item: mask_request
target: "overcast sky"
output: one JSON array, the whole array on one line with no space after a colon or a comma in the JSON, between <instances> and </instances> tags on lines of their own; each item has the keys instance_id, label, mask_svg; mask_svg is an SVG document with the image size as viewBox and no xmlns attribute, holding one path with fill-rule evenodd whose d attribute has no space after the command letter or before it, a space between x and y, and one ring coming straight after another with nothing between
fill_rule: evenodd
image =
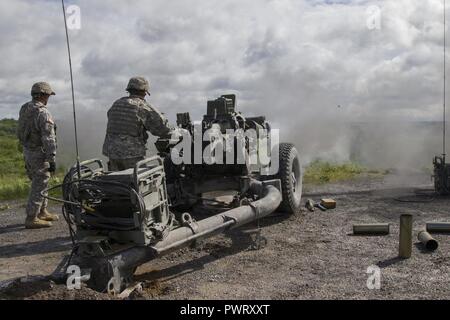
<instances>
[{"instance_id":1,"label":"overcast sky","mask_svg":"<svg viewBox=\"0 0 450 320\"><path fill-rule=\"evenodd\" d=\"M291 128L323 119L343 119L352 121L383 120L437 120L441 117L443 81L443 0L336 1L304 0L170 0L137 0L125 1L75 0L66 2L67 6L74 4L81 8L81 30L70 30L74 70L76 96L80 121L85 124L84 134L95 135L96 140L102 140L104 135L105 113L114 100L124 95L127 81L133 75L144 75L150 80L152 96L149 101L158 107L174 122L176 112L190 111L197 119L206 111L206 101L225 93L237 93L239 108L246 114L265 114L280 128ZM0 117L17 117L20 105L29 100L30 86L37 81L49 81L57 94L50 102L49 108L59 122L68 125L62 130L67 130L71 120L70 84L61 3L57 0L0 0ZM379 29L376 13L378 7L380 11Z\"/></svg>"}]
</instances>

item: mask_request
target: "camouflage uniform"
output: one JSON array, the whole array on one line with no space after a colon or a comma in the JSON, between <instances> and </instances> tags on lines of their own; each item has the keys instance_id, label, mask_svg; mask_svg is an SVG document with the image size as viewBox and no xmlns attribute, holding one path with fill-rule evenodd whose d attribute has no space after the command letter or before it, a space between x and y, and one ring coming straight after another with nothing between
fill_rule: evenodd
<instances>
[{"instance_id":1,"label":"camouflage uniform","mask_svg":"<svg viewBox=\"0 0 450 320\"><path fill-rule=\"evenodd\" d=\"M51 114L43 103L33 99L33 101L28 102L21 107L19 118L19 125L17 133L20 142L23 147L23 152L27 174L31 181L31 188L26 209L27 219L31 220L35 219L38 215L46 211L47 205L47 201L40 193L47 187L51 175L49 171L50 163L55 161L56 149L56 144L55 125ZM51 95L55 95L47 83L38 83L33 86L32 95L38 91Z\"/></svg>"},{"instance_id":2,"label":"camouflage uniform","mask_svg":"<svg viewBox=\"0 0 450 320\"><path fill-rule=\"evenodd\" d=\"M169 136L172 129L169 125L167 119L158 110L154 108L142 97L130 94L130 96L121 98L114 103L108 112L108 120L106 136L103 146L103 154L109 158L109 170L114 171L119 171L134 167L136 163L144 158L146 154L146 144L148 137L147 131L156 136ZM131 79L127 89L136 89L148 92L148 83L144 78L139 77Z\"/></svg>"}]
</instances>

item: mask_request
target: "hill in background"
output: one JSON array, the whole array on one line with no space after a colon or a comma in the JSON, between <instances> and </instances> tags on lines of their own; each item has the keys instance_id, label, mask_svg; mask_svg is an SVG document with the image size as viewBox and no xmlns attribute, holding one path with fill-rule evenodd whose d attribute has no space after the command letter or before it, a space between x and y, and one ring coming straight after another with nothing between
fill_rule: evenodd
<instances>
[{"instance_id":1,"label":"hill in background","mask_svg":"<svg viewBox=\"0 0 450 320\"><path fill-rule=\"evenodd\" d=\"M2 119L0 122L0 200L5 200L25 197L29 190L29 181L26 175L22 152L20 150L18 140L15 133L17 128L18 123L17 120L9 119Z\"/></svg>"}]
</instances>

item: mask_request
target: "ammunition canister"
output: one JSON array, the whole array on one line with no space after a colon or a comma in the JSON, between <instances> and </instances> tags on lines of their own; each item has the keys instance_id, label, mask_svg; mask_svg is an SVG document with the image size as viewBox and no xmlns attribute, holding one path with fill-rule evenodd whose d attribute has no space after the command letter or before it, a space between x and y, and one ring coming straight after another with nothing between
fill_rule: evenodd
<instances>
[{"instance_id":1,"label":"ammunition canister","mask_svg":"<svg viewBox=\"0 0 450 320\"><path fill-rule=\"evenodd\" d=\"M390 230L390 225L387 223L376 223L372 224L357 224L353 225L353 234L358 235L385 235L389 234Z\"/></svg>"},{"instance_id":2,"label":"ammunition canister","mask_svg":"<svg viewBox=\"0 0 450 320\"><path fill-rule=\"evenodd\" d=\"M421 241L421 242L427 250L433 251L437 249L438 247L438 243L429 233L425 231L421 231L418 235L418 240Z\"/></svg>"},{"instance_id":3,"label":"ammunition canister","mask_svg":"<svg viewBox=\"0 0 450 320\"><path fill-rule=\"evenodd\" d=\"M426 231L428 231L430 233L450 233L450 223L426 223Z\"/></svg>"},{"instance_id":4,"label":"ammunition canister","mask_svg":"<svg viewBox=\"0 0 450 320\"><path fill-rule=\"evenodd\" d=\"M413 218L411 214L402 214L400 217L400 227L399 250L399 257L402 258L409 258L411 257L412 249L412 226Z\"/></svg>"}]
</instances>

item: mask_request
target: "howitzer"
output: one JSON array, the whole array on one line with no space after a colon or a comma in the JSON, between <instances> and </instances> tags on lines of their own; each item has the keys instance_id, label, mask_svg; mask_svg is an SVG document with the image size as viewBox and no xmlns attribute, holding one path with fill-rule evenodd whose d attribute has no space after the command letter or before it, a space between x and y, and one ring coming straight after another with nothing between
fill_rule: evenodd
<instances>
[{"instance_id":1,"label":"howitzer","mask_svg":"<svg viewBox=\"0 0 450 320\"><path fill-rule=\"evenodd\" d=\"M177 114L177 125L183 134L176 139L162 138L156 142L159 155L139 161L134 168L116 172L108 172L102 162L97 159L81 162L79 179L76 165L67 174L62 185L64 201L63 213L69 224L74 246L71 263L79 265L87 274L88 284L98 291L121 292L130 282L133 274L138 266L157 257L193 244L197 241L238 227L266 216L277 210L291 214L299 211L302 188L302 173L298 152L292 143L274 143L272 129L264 117L245 117L236 110L236 96L224 95L215 100L208 101L207 112L200 124L193 124L188 113ZM232 200L225 203L204 195L226 191L232 193ZM216 203L216 208L206 215L197 215L195 207L206 203ZM195 149L202 151L199 157Z\"/></svg>"}]
</instances>

